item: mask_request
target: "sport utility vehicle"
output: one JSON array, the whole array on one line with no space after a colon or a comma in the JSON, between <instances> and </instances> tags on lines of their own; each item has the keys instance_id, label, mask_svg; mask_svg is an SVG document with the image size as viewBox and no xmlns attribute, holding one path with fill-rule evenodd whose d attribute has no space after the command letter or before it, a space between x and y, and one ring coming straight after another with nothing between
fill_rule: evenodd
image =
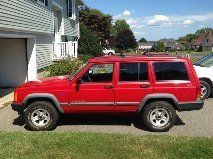
<instances>
[{"instance_id":1,"label":"sport utility vehicle","mask_svg":"<svg viewBox=\"0 0 213 159\"><path fill-rule=\"evenodd\" d=\"M127 56L125 57L113 56L107 57L99 57L91 59L84 67L73 76L48 78L36 81L32 81L24 84L15 90L13 109L23 114L26 124L30 129L38 131L51 130L55 128L59 119L59 114L64 113L68 114L73 113L134 113L140 115L140 120L146 127L149 131L167 131L176 123L176 111L182 111L197 110L202 108L204 103L199 100L201 95L201 90L199 81L192 64L187 58L160 56Z\"/></svg>"}]
</instances>

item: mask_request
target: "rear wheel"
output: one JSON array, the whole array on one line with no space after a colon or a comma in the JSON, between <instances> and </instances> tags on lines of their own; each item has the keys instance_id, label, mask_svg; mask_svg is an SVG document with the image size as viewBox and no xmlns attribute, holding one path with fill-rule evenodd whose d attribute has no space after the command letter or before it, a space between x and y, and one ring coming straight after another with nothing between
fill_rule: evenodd
<instances>
[{"instance_id":1,"label":"rear wheel","mask_svg":"<svg viewBox=\"0 0 213 159\"><path fill-rule=\"evenodd\" d=\"M30 130L37 131L49 131L54 129L57 125L57 123L59 119L59 115L57 111L51 103L42 101L38 101L29 105L24 113L24 117L26 124L26 125Z\"/></svg>"},{"instance_id":2,"label":"rear wheel","mask_svg":"<svg viewBox=\"0 0 213 159\"><path fill-rule=\"evenodd\" d=\"M114 54L110 52L110 53L107 54L111 56Z\"/></svg>"},{"instance_id":3,"label":"rear wheel","mask_svg":"<svg viewBox=\"0 0 213 159\"><path fill-rule=\"evenodd\" d=\"M176 121L176 112L172 105L170 103L163 101L156 101L158 102L154 102L147 104L143 110L142 117L142 118L144 126L146 126L147 129L154 132L163 132L167 131L174 126L174 125Z\"/></svg>"},{"instance_id":4,"label":"rear wheel","mask_svg":"<svg viewBox=\"0 0 213 159\"><path fill-rule=\"evenodd\" d=\"M208 83L205 81L200 81L201 85L201 100L204 100L208 98L210 94L211 90L211 88L209 84L210 83Z\"/></svg>"}]
</instances>

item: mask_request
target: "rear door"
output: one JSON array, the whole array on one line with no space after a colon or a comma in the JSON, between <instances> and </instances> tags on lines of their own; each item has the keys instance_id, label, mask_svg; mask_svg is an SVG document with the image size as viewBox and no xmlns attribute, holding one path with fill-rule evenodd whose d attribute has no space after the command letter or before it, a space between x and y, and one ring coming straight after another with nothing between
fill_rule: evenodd
<instances>
[{"instance_id":1,"label":"rear door","mask_svg":"<svg viewBox=\"0 0 213 159\"><path fill-rule=\"evenodd\" d=\"M183 61L156 61L152 63L153 68L155 77L154 88L154 92L157 93L162 93L171 94L175 96L178 100L183 102L186 101L194 101L196 98L196 85L193 81L193 76L190 76L190 67Z\"/></svg>"},{"instance_id":2,"label":"rear door","mask_svg":"<svg viewBox=\"0 0 213 159\"><path fill-rule=\"evenodd\" d=\"M117 82L115 89L115 111L120 112L135 112L138 108L143 98L148 94L152 93L153 91L153 87L151 81L151 77L149 63L147 62L120 62L122 63L117 63L117 72L116 74L118 75L116 80Z\"/></svg>"}]
</instances>

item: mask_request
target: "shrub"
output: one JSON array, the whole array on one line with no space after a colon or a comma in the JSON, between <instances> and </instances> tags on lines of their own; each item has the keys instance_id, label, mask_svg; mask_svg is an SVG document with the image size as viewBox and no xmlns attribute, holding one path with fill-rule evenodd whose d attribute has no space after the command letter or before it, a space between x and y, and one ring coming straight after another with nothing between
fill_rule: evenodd
<instances>
[{"instance_id":1,"label":"shrub","mask_svg":"<svg viewBox=\"0 0 213 159\"><path fill-rule=\"evenodd\" d=\"M87 61L93 57L92 55L80 54L79 53L78 57L82 62L83 60L83 63L89 62Z\"/></svg>"},{"instance_id":2,"label":"shrub","mask_svg":"<svg viewBox=\"0 0 213 159\"><path fill-rule=\"evenodd\" d=\"M82 61L78 59L73 59L69 58L67 59L63 59L57 62L49 67L49 72L50 72L49 76L54 76L69 75L73 74L81 67L83 63Z\"/></svg>"}]
</instances>

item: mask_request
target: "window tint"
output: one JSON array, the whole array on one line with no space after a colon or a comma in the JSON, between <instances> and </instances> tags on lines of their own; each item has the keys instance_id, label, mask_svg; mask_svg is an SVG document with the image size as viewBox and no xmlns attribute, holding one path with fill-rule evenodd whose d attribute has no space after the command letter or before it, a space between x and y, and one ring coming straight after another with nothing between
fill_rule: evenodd
<instances>
[{"instance_id":1,"label":"window tint","mask_svg":"<svg viewBox=\"0 0 213 159\"><path fill-rule=\"evenodd\" d=\"M158 62L154 63L154 66L156 78L157 81L166 80L189 80L185 65L184 64L183 62Z\"/></svg>"},{"instance_id":2,"label":"window tint","mask_svg":"<svg viewBox=\"0 0 213 159\"><path fill-rule=\"evenodd\" d=\"M100 82L98 83L103 82L112 82L113 75L113 71L114 65L112 64L102 64L100 65L93 65L88 71L82 78L82 82Z\"/></svg>"},{"instance_id":3,"label":"window tint","mask_svg":"<svg viewBox=\"0 0 213 159\"><path fill-rule=\"evenodd\" d=\"M120 66L120 81L147 81L148 79L148 72L147 63L121 63Z\"/></svg>"}]
</instances>

